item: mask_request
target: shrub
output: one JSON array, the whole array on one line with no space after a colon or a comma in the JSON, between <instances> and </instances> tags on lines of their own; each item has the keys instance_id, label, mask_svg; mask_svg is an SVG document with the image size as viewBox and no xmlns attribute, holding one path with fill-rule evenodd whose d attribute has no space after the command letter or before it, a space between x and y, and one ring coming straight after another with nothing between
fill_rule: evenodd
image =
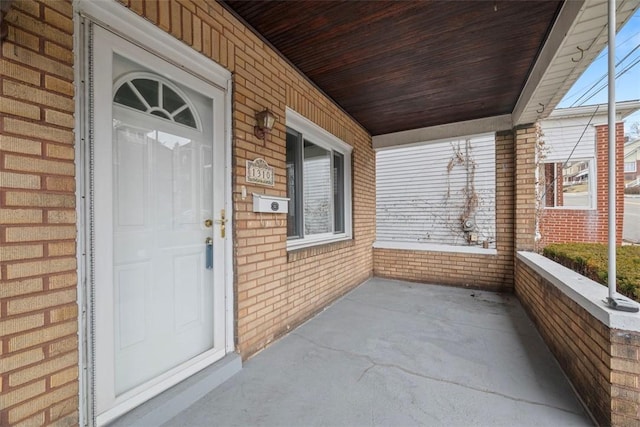
<instances>
[{"instance_id":1,"label":"shrub","mask_svg":"<svg viewBox=\"0 0 640 427\"><path fill-rule=\"evenodd\" d=\"M607 245L586 243L565 243L561 244L550 244L544 248L543 255L595 281L607 286L608 278L608 252ZM640 246L621 246L616 249L617 266L616 283L618 292L640 303Z\"/></svg>"}]
</instances>

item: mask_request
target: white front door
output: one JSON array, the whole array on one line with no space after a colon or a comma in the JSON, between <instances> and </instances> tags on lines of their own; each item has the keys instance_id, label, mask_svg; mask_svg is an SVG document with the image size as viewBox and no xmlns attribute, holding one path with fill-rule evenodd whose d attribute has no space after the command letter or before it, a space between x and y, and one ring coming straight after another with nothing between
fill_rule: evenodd
<instances>
[{"instance_id":1,"label":"white front door","mask_svg":"<svg viewBox=\"0 0 640 427\"><path fill-rule=\"evenodd\" d=\"M93 62L93 189L95 252L94 302L95 322L95 392L99 424L107 422L225 355L225 252L220 220L224 217L225 197L224 91L95 25L94 41L91 50Z\"/></svg>"}]
</instances>

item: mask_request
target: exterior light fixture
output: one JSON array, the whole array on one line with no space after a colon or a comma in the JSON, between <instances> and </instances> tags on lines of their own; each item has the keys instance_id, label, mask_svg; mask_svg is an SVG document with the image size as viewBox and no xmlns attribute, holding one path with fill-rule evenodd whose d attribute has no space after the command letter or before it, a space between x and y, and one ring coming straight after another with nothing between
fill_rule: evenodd
<instances>
[{"instance_id":1,"label":"exterior light fixture","mask_svg":"<svg viewBox=\"0 0 640 427\"><path fill-rule=\"evenodd\" d=\"M274 113L267 108L267 109L257 113L255 117L257 123L254 128L254 132L255 136L259 138L264 140L267 134L269 134L273 128L276 120Z\"/></svg>"}]
</instances>

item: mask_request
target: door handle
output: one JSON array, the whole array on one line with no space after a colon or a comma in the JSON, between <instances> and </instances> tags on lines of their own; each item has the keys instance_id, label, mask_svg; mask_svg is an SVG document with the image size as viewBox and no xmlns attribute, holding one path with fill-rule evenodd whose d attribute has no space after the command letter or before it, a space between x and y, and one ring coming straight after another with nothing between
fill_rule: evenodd
<instances>
[{"instance_id":1,"label":"door handle","mask_svg":"<svg viewBox=\"0 0 640 427\"><path fill-rule=\"evenodd\" d=\"M207 237L205 241L206 249L206 268L209 269L213 269L213 240L211 237Z\"/></svg>"},{"instance_id":2,"label":"door handle","mask_svg":"<svg viewBox=\"0 0 640 427\"><path fill-rule=\"evenodd\" d=\"M225 239L226 233L226 224L227 220L225 216L225 211L223 208L221 211L221 217L219 220L215 220L215 223L220 224L220 229L221 237Z\"/></svg>"}]
</instances>

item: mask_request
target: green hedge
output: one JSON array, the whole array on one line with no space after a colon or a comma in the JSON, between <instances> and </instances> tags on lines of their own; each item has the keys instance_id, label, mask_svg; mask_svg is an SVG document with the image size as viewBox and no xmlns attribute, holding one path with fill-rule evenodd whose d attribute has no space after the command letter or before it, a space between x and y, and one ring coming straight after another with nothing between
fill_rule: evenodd
<instances>
[{"instance_id":1,"label":"green hedge","mask_svg":"<svg viewBox=\"0 0 640 427\"><path fill-rule=\"evenodd\" d=\"M585 276L606 286L608 282L608 252L607 245L601 244L577 243L566 243L564 244L550 244L544 248L543 255ZM640 246L622 246L617 248L616 254L617 262L617 292L640 302Z\"/></svg>"}]
</instances>

